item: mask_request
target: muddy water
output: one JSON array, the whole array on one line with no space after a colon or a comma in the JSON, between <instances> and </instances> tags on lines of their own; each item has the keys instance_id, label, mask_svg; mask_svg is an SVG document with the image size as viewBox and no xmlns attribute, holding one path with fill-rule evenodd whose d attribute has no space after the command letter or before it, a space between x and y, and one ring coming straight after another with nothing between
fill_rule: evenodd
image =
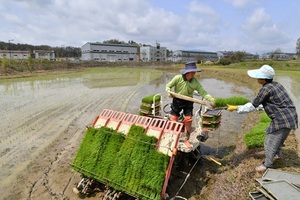
<instances>
[{"instance_id":1,"label":"muddy water","mask_svg":"<svg viewBox=\"0 0 300 200\"><path fill-rule=\"evenodd\" d=\"M0 167L1 165L0 177L1 183L8 183L14 179L16 174L21 171L44 150L49 145L59 138L61 133L68 129L71 124L75 119L80 117L90 107L94 108L89 118L79 129L91 123L95 116L105 108L138 114L141 98L154 93L161 93L163 97L162 104L170 103L171 99L165 95L165 84L176 74L168 74L164 73L158 80L151 81L151 73L143 72L138 72L134 73L125 71L121 73L106 72L67 76L40 78L25 80L20 79L13 81L12 80L0 83L1 102L0 107L0 127L1 131L0 140ZM223 146L233 145L235 141L235 136L238 132L240 128L241 117L229 112L224 112L223 117L222 127L219 132L214 135L205 143L213 149ZM214 79L203 79L201 81L205 89L212 95L216 97L229 97L237 94L251 97L252 93L249 89L237 86L233 84Z\"/></svg>"}]
</instances>

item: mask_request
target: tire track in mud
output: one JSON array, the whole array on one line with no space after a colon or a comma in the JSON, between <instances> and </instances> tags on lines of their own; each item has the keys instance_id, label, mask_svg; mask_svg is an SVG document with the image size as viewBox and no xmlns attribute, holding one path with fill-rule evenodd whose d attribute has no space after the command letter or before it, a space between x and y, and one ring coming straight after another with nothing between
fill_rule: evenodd
<instances>
[{"instance_id":1,"label":"tire track in mud","mask_svg":"<svg viewBox=\"0 0 300 200\"><path fill-rule=\"evenodd\" d=\"M49 191L46 193L50 196L62 199L64 192L61 187L53 189L59 192L53 192L52 189L51 177L49 181L48 173L54 173L52 168L62 162L61 158L58 155L69 158L69 162L63 164L67 166L71 162L69 152L70 149L74 148L75 141L82 137L82 133L86 125L90 125L96 116L105 108L118 110L131 100L127 96L132 96L139 87L134 87L120 87L115 90L107 89L99 89L91 91L87 91L78 93L70 92L73 95L66 95L57 99L53 98L41 102L27 103L25 107L21 108L15 112L5 113L7 118L3 118L0 122L0 127L4 127L1 135L0 162L0 166L4 169L0 173L1 182L0 183L1 189L13 182L18 173L28 168L31 162L41 156L46 151L48 147L53 145L59 141L68 143L69 148L64 148L60 151L55 150L56 154L55 158L58 161L51 161L50 166L44 168L43 175L33 175L27 185L27 193L30 200L40 188ZM76 122L83 121L82 116L88 116L89 120L84 124ZM76 128L76 135L67 130ZM63 183L65 189L68 188L70 183ZM52 160L48 156L42 159ZM18 117L18 113L22 113L22 117ZM20 178L27 176L23 174ZM69 165L65 168L69 169ZM69 180L73 179L70 176Z\"/></svg>"},{"instance_id":2,"label":"tire track in mud","mask_svg":"<svg viewBox=\"0 0 300 200\"><path fill-rule=\"evenodd\" d=\"M1 147L5 146L4 150L1 150L0 161L0 166L5 169L0 172L0 176L2 180L2 183L8 182L14 178L10 171L20 171L25 168L28 163L33 159L48 145L55 141L66 128L92 104L96 102L100 104L104 108L111 107L109 108L121 107L121 104L127 99L123 97L137 88L122 88L122 93L118 88L118 93L107 92L107 94L103 93L103 91L90 93L90 92L75 96L74 95L65 97L46 105L44 103L28 106L21 111L24 117L17 120L9 126L0 125L5 129L2 131L1 142ZM3 124L8 123L12 118L16 118L17 113L10 113L6 120L1 121ZM37 108L41 108L39 112L35 112ZM82 124L83 128L86 124Z\"/></svg>"},{"instance_id":3,"label":"tire track in mud","mask_svg":"<svg viewBox=\"0 0 300 200\"><path fill-rule=\"evenodd\" d=\"M69 162L67 162L66 156L70 151L76 143L76 140L78 144L78 137L82 136L80 132L77 129L76 134L77 136L70 138L69 145L65 146L60 152L56 154L55 159L47 169L41 179L33 183L30 190L28 199L33 199L37 197L36 195L37 191L43 189L47 191L48 197L51 196L51 198L68 199L68 195L69 196L75 195L73 193L71 194L65 195L65 192L71 191L74 184L74 174L70 174L68 181L63 180L60 188L55 187L52 182L55 180L57 182L61 178L56 174L59 174L57 166L62 165L69 165L69 164L74 156L75 155L69 156ZM124 92L115 95L112 97L99 101L99 103L92 103L95 105L91 105L85 110L91 110L97 106L99 111L105 108L109 108L109 107L113 108L116 106L122 106L121 104L127 103L132 98L122 98L122 101L120 101L120 97L124 96ZM89 116L90 120L88 121L92 122L98 113L96 110L93 115L94 116ZM126 95L133 96L128 94L130 93L134 94L136 92L132 92L132 88L126 92ZM76 118L69 126L76 126Z\"/></svg>"}]
</instances>

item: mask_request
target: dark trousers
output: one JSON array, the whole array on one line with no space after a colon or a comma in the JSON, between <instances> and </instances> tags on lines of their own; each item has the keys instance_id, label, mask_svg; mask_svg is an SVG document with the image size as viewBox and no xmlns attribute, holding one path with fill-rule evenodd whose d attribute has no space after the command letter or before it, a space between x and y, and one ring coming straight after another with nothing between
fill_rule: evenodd
<instances>
[{"instance_id":1,"label":"dark trousers","mask_svg":"<svg viewBox=\"0 0 300 200\"><path fill-rule=\"evenodd\" d=\"M184 116L193 116L193 102L180 99L176 98L173 98L171 109L171 115L180 116L180 112L183 111Z\"/></svg>"},{"instance_id":2,"label":"dark trousers","mask_svg":"<svg viewBox=\"0 0 300 200\"><path fill-rule=\"evenodd\" d=\"M266 156L264 164L267 167L272 168L273 166L273 161L275 154L280 152L282 146L287 138L289 133L290 133L291 129L286 128L282 128L280 129L275 131L267 134L264 142L265 156Z\"/></svg>"}]
</instances>

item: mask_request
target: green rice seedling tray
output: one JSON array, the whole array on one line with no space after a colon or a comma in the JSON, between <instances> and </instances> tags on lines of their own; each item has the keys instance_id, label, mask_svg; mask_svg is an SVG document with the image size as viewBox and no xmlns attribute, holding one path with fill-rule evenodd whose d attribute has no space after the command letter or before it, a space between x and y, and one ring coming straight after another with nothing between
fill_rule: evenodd
<instances>
[{"instance_id":1,"label":"green rice seedling tray","mask_svg":"<svg viewBox=\"0 0 300 200\"><path fill-rule=\"evenodd\" d=\"M154 108L148 107L141 105L140 108L142 110L148 111L152 111L153 109ZM155 109L157 112L160 108L160 106L156 107L155 108Z\"/></svg>"},{"instance_id":2,"label":"green rice seedling tray","mask_svg":"<svg viewBox=\"0 0 300 200\"><path fill-rule=\"evenodd\" d=\"M222 110L207 110L202 116L202 121L205 122L215 122L220 121L222 113Z\"/></svg>"},{"instance_id":3,"label":"green rice seedling tray","mask_svg":"<svg viewBox=\"0 0 300 200\"><path fill-rule=\"evenodd\" d=\"M142 102L142 106L146 107L151 108L153 107L153 103L151 104L146 103ZM154 107L159 107L160 106L160 102L155 102L154 105Z\"/></svg>"},{"instance_id":4,"label":"green rice seedling tray","mask_svg":"<svg viewBox=\"0 0 300 200\"><path fill-rule=\"evenodd\" d=\"M142 103L148 104L152 105L155 101L156 104L156 102L160 102L161 98L161 95L152 94L152 95L147 96L142 99Z\"/></svg>"},{"instance_id":5,"label":"green rice seedling tray","mask_svg":"<svg viewBox=\"0 0 300 200\"><path fill-rule=\"evenodd\" d=\"M142 103L140 107L140 115L143 116L155 115L159 115L160 113L161 106L160 104L161 96L156 94L151 95L147 96L142 99ZM153 110L154 108L154 112L153 114Z\"/></svg>"},{"instance_id":6,"label":"green rice seedling tray","mask_svg":"<svg viewBox=\"0 0 300 200\"><path fill-rule=\"evenodd\" d=\"M218 128L219 124L220 126L221 119L219 119L219 120L214 122L202 121L202 127L205 128L209 128L213 129Z\"/></svg>"},{"instance_id":7,"label":"green rice seedling tray","mask_svg":"<svg viewBox=\"0 0 300 200\"><path fill-rule=\"evenodd\" d=\"M216 107L226 107L228 105L243 105L251 101L247 98L242 96L232 96L234 97L226 98L215 98L215 99L214 103Z\"/></svg>"},{"instance_id":8,"label":"green rice seedling tray","mask_svg":"<svg viewBox=\"0 0 300 200\"><path fill-rule=\"evenodd\" d=\"M142 116L149 116L153 115L152 111L150 111L140 110L140 111L139 115ZM155 116L160 115L160 113L161 112L157 111L155 112Z\"/></svg>"},{"instance_id":9,"label":"green rice seedling tray","mask_svg":"<svg viewBox=\"0 0 300 200\"><path fill-rule=\"evenodd\" d=\"M218 127L219 129L220 123L202 123L202 128L205 129L206 129L210 131L216 130Z\"/></svg>"},{"instance_id":10,"label":"green rice seedling tray","mask_svg":"<svg viewBox=\"0 0 300 200\"><path fill-rule=\"evenodd\" d=\"M207 110L202 116L202 128L206 129L211 131L217 129L219 126L221 122L222 110Z\"/></svg>"}]
</instances>

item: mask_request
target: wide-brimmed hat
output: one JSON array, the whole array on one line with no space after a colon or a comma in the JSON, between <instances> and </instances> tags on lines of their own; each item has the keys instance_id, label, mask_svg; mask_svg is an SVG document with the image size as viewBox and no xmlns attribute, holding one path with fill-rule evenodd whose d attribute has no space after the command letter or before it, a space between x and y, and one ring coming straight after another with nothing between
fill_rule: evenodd
<instances>
[{"instance_id":1,"label":"wide-brimmed hat","mask_svg":"<svg viewBox=\"0 0 300 200\"><path fill-rule=\"evenodd\" d=\"M202 69L198 69L196 65L196 62L194 61L190 62L187 62L185 65L185 69L180 70L181 75L182 74L185 74L191 72L200 72L201 70Z\"/></svg>"},{"instance_id":2,"label":"wide-brimmed hat","mask_svg":"<svg viewBox=\"0 0 300 200\"><path fill-rule=\"evenodd\" d=\"M260 69L248 70L247 73L250 77L258 79L273 79L274 75L275 75L275 71L274 70L271 66L267 65L263 65Z\"/></svg>"}]
</instances>

